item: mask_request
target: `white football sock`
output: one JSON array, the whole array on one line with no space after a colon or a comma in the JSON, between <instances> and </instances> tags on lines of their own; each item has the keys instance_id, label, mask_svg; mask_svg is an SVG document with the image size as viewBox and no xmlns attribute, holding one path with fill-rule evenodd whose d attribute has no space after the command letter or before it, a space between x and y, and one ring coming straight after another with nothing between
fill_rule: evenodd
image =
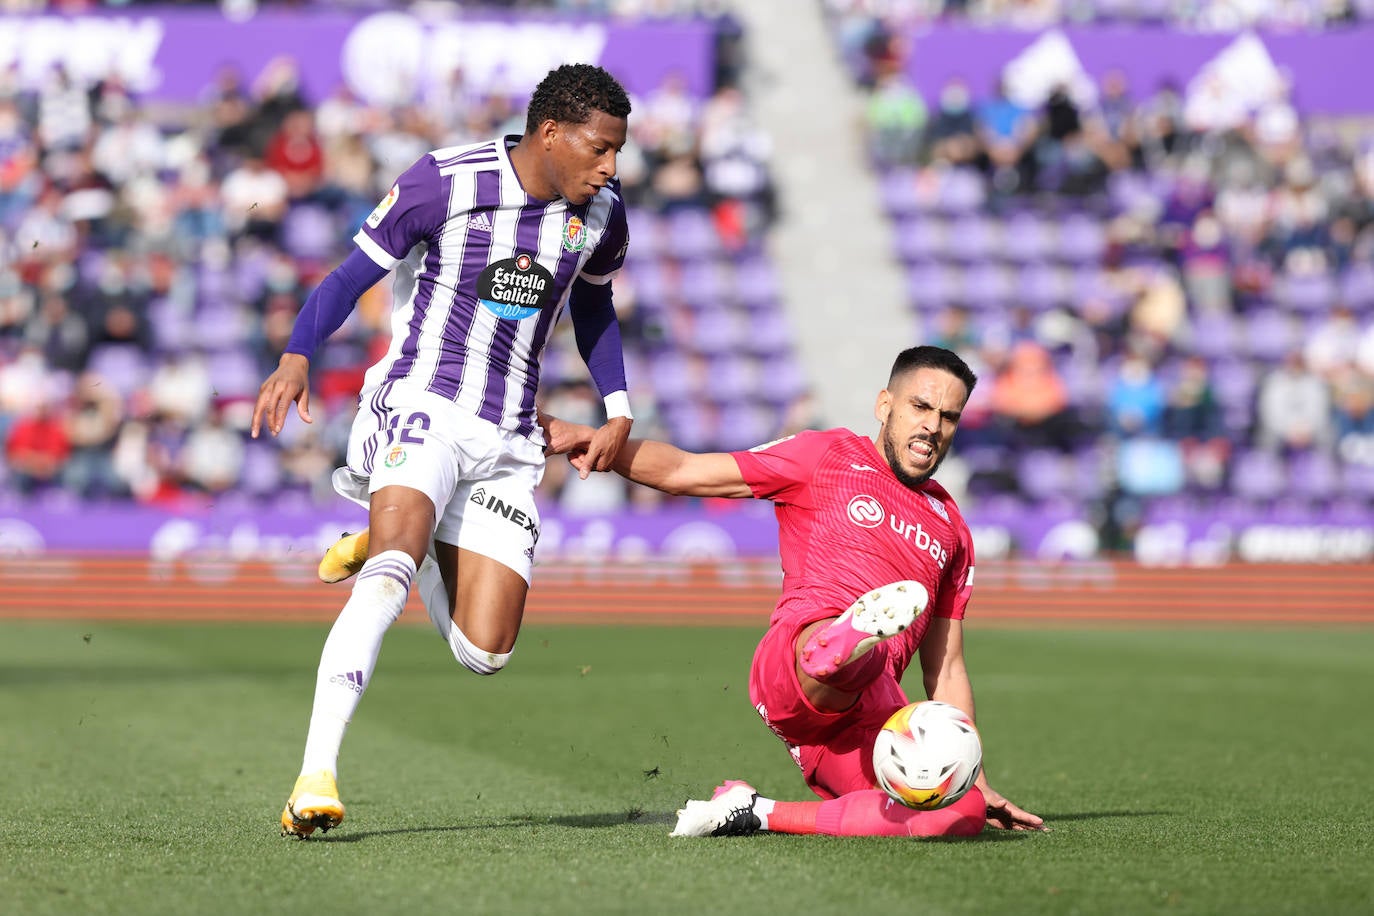
<instances>
[{"instance_id":1,"label":"white football sock","mask_svg":"<svg viewBox=\"0 0 1374 916\"><path fill-rule=\"evenodd\" d=\"M511 653L491 653L477 647L464 635L458 626L454 625L450 627L448 639L452 652L459 663L470 670L482 675L494 674L505 666L511 657Z\"/></svg>"},{"instance_id":2,"label":"white football sock","mask_svg":"<svg viewBox=\"0 0 1374 916\"><path fill-rule=\"evenodd\" d=\"M449 599L444 581L431 545L430 551L417 569L416 588L431 621L443 639L448 640L452 624Z\"/></svg>"},{"instance_id":3,"label":"white football sock","mask_svg":"<svg viewBox=\"0 0 1374 916\"><path fill-rule=\"evenodd\" d=\"M760 796L755 799L753 809L754 813L759 817L761 825L760 829L764 831L768 831L768 818L774 808L775 800L766 798Z\"/></svg>"},{"instance_id":4,"label":"white football sock","mask_svg":"<svg viewBox=\"0 0 1374 916\"><path fill-rule=\"evenodd\" d=\"M390 550L370 558L359 572L350 597L337 618L322 650L310 723L302 769L303 774L325 769L337 775L337 760L344 732L374 671L385 632L399 617L405 605L416 570L413 560L403 551Z\"/></svg>"}]
</instances>

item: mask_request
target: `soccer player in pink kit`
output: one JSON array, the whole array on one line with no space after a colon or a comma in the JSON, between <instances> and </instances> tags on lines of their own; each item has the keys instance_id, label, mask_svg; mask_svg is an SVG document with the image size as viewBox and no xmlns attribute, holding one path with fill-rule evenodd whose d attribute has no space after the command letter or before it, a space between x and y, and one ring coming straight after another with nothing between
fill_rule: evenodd
<instances>
[{"instance_id":1,"label":"soccer player in pink kit","mask_svg":"<svg viewBox=\"0 0 1374 916\"><path fill-rule=\"evenodd\" d=\"M976 377L961 358L944 348L921 346L900 353L875 407L879 435L874 440L843 429L804 433L743 452L694 454L651 440L630 440L613 461L613 469L632 480L677 495L771 499L776 505L784 579L782 594L752 661L750 699L768 726L783 740L820 802L786 802L763 798L745 782L727 780L709 800L690 800L679 813L674 836L706 836L772 832L858 836L971 836L988 826L1019 830L1044 830L1043 819L1016 806L989 786L984 774L964 797L942 810L922 811L905 807L877 788L871 757L876 735L890 715L909 702L899 682L910 662L919 656L925 694L974 714L973 692L964 660L962 624L973 584L974 560L969 530L948 492L930 478L946 455ZM544 416L551 452L565 451L584 478L591 469L585 451L593 430Z\"/></svg>"}]
</instances>

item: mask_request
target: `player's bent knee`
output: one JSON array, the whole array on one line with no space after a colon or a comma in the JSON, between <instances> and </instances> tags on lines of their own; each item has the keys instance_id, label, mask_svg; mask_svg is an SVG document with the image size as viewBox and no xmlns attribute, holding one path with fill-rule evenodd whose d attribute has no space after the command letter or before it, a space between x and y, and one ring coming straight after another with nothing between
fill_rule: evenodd
<instances>
[{"instance_id":1,"label":"player's bent knee","mask_svg":"<svg viewBox=\"0 0 1374 916\"><path fill-rule=\"evenodd\" d=\"M499 653L489 652L480 648L470 641L456 624L450 630L449 640L450 646L456 660L466 668L480 675L487 676L495 674L504 668L509 661L512 652Z\"/></svg>"}]
</instances>

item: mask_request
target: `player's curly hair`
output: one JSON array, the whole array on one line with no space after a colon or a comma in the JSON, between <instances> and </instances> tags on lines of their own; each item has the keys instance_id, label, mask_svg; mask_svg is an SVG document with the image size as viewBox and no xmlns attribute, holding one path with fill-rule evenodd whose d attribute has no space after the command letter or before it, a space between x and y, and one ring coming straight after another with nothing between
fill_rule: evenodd
<instances>
[{"instance_id":1,"label":"player's curly hair","mask_svg":"<svg viewBox=\"0 0 1374 916\"><path fill-rule=\"evenodd\" d=\"M921 368L934 368L943 370L953 375L965 384L967 391L971 394L977 382L977 376L962 358L952 351L942 347L923 345L910 348L901 352L897 357L893 365L888 384L889 389L898 377L910 371Z\"/></svg>"},{"instance_id":2,"label":"player's curly hair","mask_svg":"<svg viewBox=\"0 0 1374 916\"><path fill-rule=\"evenodd\" d=\"M586 123L595 110L617 118L627 118L632 108L627 93L618 81L605 70L597 66L586 64L565 64L551 71L537 86L529 103L526 121L526 134L533 134L541 123L551 119L557 122L576 124Z\"/></svg>"}]
</instances>

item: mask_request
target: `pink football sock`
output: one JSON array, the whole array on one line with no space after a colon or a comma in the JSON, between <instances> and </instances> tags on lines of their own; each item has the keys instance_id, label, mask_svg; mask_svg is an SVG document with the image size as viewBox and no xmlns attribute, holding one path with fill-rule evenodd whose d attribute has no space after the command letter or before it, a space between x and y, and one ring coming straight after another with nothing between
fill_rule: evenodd
<instances>
[{"instance_id":1,"label":"pink football sock","mask_svg":"<svg viewBox=\"0 0 1374 916\"><path fill-rule=\"evenodd\" d=\"M821 802L777 802L768 819L769 832L842 836L966 837L977 835L984 827L986 806L981 792L974 788L951 806L932 811L923 811L905 807L878 789L853 792L832 800Z\"/></svg>"}]
</instances>

